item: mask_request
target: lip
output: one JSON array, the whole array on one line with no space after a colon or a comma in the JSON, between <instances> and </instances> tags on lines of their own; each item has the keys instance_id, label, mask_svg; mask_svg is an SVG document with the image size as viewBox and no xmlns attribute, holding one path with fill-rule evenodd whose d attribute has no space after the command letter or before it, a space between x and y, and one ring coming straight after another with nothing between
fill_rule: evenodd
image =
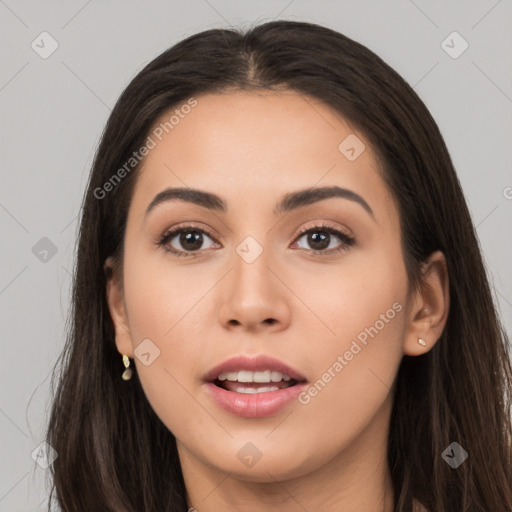
<instances>
[{"instance_id":1,"label":"lip","mask_svg":"<svg viewBox=\"0 0 512 512\"><path fill-rule=\"evenodd\" d=\"M238 370L259 371L271 370L280 372L289 376L293 379L298 382L306 381L306 378L296 370L290 367L283 362L267 355L262 355L255 357L250 357L243 355L238 355L230 358L211 369L203 378L204 382L211 383L218 377L220 373L238 371Z\"/></svg>"},{"instance_id":2,"label":"lip","mask_svg":"<svg viewBox=\"0 0 512 512\"><path fill-rule=\"evenodd\" d=\"M227 412L240 417L251 418L262 418L276 415L294 401L307 385L307 381L301 373L282 362L270 356L261 355L256 357L236 356L229 359L211 369L203 378L205 387L208 394L218 406ZM239 393L223 389L214 383L220 373L239 370L256 371L274 370L289 376L296 381L295 385L286 388L273 391L251 394Z\"/></svg>"},{"instance_id":3,"label":"lip","mask_svg":"<svg viewBox=\"0 0 512 512\"><path fill-rule=\"evenodd\" d=\"M246 394L229 391L219 387L210 381L204 384L208 393L216 404L226 411L239 417L252 418L262 418L272 416L277 414L294 401L296 401L298 395L306 388L307 384L303 382L277 391L271 391L253 394Z\"/></svg>"}]
</instances>

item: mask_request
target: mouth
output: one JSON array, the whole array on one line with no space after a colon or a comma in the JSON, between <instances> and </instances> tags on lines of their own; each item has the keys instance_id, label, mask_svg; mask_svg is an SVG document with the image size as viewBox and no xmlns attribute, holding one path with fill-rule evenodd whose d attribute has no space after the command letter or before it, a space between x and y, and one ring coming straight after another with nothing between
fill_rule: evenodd
<instances>
[{"instance_id":1,"label":"mouth","mask_svg":"<svg viewBox=\"0 0 512 512\"><path fill-rule=\"evenodd\" d=\"M292 404L300 393L306 386L307 380L301 373L275 358L263 355L252 357L241 355L230 359L216 366L203 377L206 391L216 405L229 413L240 417L251 418L263 418L276 415Z\"/></svg>"},{"instance_id":2,"label":"mouth","mask_svg":"<svg viewBox=\"0 0 512 512\"><path fill-rule=\"evenodd\" d=\"M306 378L296 370L283 362L270 356L262 355L255 357L249 357L245 355L239 355L229 359L211 369L203 378L204 382L211 383L225 390L240 393L260 393L280 390L307 382Z\"/></svg>"},{"instance_id":3,"label":"mouth","mask_svg":"<svg viewBox=\"0 0 512 512\"><path fill-rule=\"evenodd\" d=\"M299 381L295 380L290 376L275 370L268 369L263 371L255 371L243 370L226 372L222 372L212 383L217 386L228 391L239 393L253 394L277 391L297 385Z\"/></svg>"}]
</instances>

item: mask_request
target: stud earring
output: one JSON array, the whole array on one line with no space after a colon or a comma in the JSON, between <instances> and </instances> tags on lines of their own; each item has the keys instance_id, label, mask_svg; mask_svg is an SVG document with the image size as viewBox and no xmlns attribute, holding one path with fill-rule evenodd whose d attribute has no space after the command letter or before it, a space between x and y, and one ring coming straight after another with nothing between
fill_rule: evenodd
<instances>
[{"instance_id":1,"label":"stud earring","mask_svg":"<svg viewBox=\"0 0 512 512\"><path fill-rule=\"evenodd\" d=\"M426 346L426 342L421 338L418 338L418 343L423 346L425 347Z\"/></svg>"},{"instance_id":2,"label":"stud earring","mask_svg":"<svg viewBox=\"0 0 512 512\"><path fill-rule=\"evenodd\" d=\"M129 368L130 364L130 360L129 360L128 356L123 354L123 358L122 356L124 367L125 365L125 369L122 375L122 379L125 381L130 380L132 377L132 373L133 373L131 368Z\"/></svg>"}]
</instances>

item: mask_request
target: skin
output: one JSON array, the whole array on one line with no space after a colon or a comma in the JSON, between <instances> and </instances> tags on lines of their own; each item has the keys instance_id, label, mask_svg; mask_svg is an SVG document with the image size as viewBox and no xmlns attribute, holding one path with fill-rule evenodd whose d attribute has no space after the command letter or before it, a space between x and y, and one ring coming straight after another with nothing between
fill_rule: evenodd
<instances>
[{"instance_id":1,"label":"skin","mask_svg":"<svg viewBox=\"0 0 512 512\"><path fill-rule=\"evenodd\" d=\"M161 353L148 367L135 357L136 370L151 406L176 438L190 506L200 512L225 511L297 511L392 512L393 490L385 457L395 378L403 355L419 356L432 348L443 331L449 309L448 280L443 253L434 252L424 266L424 281L418 292L410 293L400 241L399 215L369 142L328 106L290 91L254 93L238 92L197 96L198 105L147 155L136 184L128 215L123 266L108 283L107 295L119 353L134 358L134 349L148 337ZM201 379L207 371L234 354L267 354L286 362L313 383L346 352L362 330L373 325L397 302L404 306L308 404L295 402L271 418L239 418L217 407L206 393ZM302 188L338 185L360 194L374 211L374 220L357 202L332 197L276 217L272 211L283 195ZM154 240L174 226L190 222L207 231L197 257L177 257L157 245ZM145 219L145 210L157 194L168 187L191 187L218 194L228 203L228 213L215 212L176 199L156 206ZM322 220L356 237L355 245L335 254L315 254L307 235L298 236L300 228L316 226ZM252 236L262 247L263 253L249 265L235 250L246 236ZM365 144L366 150L352 162L337 147L352 132ZM236 454L249 441L263 454L255 465L246 468ZM344 243L333 234L328 251ZM176 235L171 244L177 250L187 252Z\"/></svg>"}]
</instances>

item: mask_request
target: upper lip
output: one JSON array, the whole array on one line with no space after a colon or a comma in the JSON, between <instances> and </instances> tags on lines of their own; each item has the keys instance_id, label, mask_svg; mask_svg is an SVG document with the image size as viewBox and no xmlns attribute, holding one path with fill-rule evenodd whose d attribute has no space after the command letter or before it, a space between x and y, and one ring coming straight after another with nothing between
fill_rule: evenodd
<instances>
[{"instance_id":1,"label":"upper lip","mask_svg":"<svg viewBox=\"0 0 512 512\"><path fill-rule=\"evenodd\" d=\"M254 357L250 357L246 355L239 355L230 358L212 368L203 378L205 382L212 382L216 380L221 373L238 371L242 370L253 371L262 371L269 370L276 371L289 376L296 381L301 382L306 381L306 378L300 373L283 362L270 356L265 355L261 355Z\"/></svg>"}]
</instances>

